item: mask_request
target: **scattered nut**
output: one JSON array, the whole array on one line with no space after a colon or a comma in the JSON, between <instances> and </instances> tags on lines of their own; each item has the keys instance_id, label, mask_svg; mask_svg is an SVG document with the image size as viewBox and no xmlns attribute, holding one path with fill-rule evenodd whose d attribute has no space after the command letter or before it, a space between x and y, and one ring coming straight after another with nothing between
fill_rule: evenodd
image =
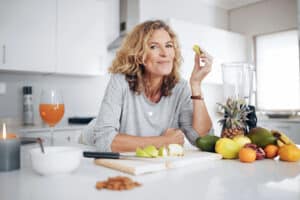
<instances>
[{"instance_id":1,"label":"scattered nut","mask_svg":"<svg viewBox=\"0 0 300 200\"><path fill-rule=\"evenodd\" d=\"M105 181L98 181L96 184L96 188L99 190L103 189L116 190L129 190L139 186L141 186L141 184L137 182L135 182L128 177L122 176L118 176L114 177L111 177L109 178Z\"/></svg>"}]
</instances>

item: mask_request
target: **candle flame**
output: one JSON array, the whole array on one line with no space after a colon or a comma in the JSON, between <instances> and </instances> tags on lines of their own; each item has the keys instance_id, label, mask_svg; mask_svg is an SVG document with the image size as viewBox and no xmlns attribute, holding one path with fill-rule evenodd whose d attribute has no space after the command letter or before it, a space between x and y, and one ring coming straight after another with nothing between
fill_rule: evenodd
<instances>
[{"instance_id":1,"label":"candle flame","mask_svg":"<svg viewBox=\"0 0 300 200\"><path fill-rule=\"evenodd\" d=\"M4 122L3 125L3 139L6 139L6 126Z\"/></svg>"}]
</instances>

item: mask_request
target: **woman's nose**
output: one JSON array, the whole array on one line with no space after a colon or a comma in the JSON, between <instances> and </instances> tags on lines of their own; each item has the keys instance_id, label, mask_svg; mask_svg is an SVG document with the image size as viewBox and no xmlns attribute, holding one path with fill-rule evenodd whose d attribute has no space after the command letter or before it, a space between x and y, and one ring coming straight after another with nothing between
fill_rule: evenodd
<instances>
[{"instance_id":1,"label":"woman's nose","mask_svg":"<svg viewBox=\"0 0 300 200\"><path fill-rule=\"evenodd\" d=\"M165 56L163 57L167 56L167 49L163 47L161 47L160 50L160 56Z\"/></svg>"}]
</instances>

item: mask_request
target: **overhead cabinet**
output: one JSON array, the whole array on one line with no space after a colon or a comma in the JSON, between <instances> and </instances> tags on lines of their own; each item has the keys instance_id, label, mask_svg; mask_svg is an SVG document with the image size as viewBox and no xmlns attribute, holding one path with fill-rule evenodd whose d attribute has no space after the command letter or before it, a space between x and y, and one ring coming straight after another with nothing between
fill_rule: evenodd
<instances>
[{"instance_id":1,"label":"overhead cabinet","mask_svg":"<svg viewBox=\"0 0 300 200\"><path fill-rule=\"evenodd\" d=\"M104 22L103 18L104 4L102 1L92 0L87 0L83 1L79 0L29 0L25 1L19 0L0 0L0 47L1 57L0 70L46 73L71 74L80 75L97 75L101 73L103 58L106 49L104 43Z\"/></svg>"},{"instance_id":2,"label":"overhead cabinet","mask_svg":"<svg viewBox=\"0 0 300 200\"><path fill-rule=\"evenodd\" d=\"M22 71L53 72L55 68L55 44L56 8L55 1L51 0L25 0L27 1L19 0L0 0L0 47L1 57L0 68L1 70Z\"/></svg>"},{"instance_id":3,"label":"overhead cabinet","mask_svg":"<svg viewBox=\"0 0 300 200\"><path fill-rule=\"evenodd\" d=\"M57 73L85 75L93 75L101 73L101 67L103 67L103 56L106 50L104 43L104 22L103 17L104 7L103 2L95 0L58 0L57 13Z\"/></svg>"}]
</instances>

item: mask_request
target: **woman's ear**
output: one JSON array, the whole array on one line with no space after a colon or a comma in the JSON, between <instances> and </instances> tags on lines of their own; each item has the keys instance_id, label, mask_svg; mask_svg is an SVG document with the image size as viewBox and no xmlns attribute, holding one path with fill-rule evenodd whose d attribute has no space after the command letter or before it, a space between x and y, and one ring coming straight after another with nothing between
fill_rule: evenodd
<instances>
[{"instance_id":1,"label":"woman's ear","mask_svg":"<svg viewBox=\"0 0 300 200\"><path fill-rule=\"evenodd\" d=\"M139 64L139 66L143 71L145 67L144 64Z\"/></svg>"}]
</instances>

